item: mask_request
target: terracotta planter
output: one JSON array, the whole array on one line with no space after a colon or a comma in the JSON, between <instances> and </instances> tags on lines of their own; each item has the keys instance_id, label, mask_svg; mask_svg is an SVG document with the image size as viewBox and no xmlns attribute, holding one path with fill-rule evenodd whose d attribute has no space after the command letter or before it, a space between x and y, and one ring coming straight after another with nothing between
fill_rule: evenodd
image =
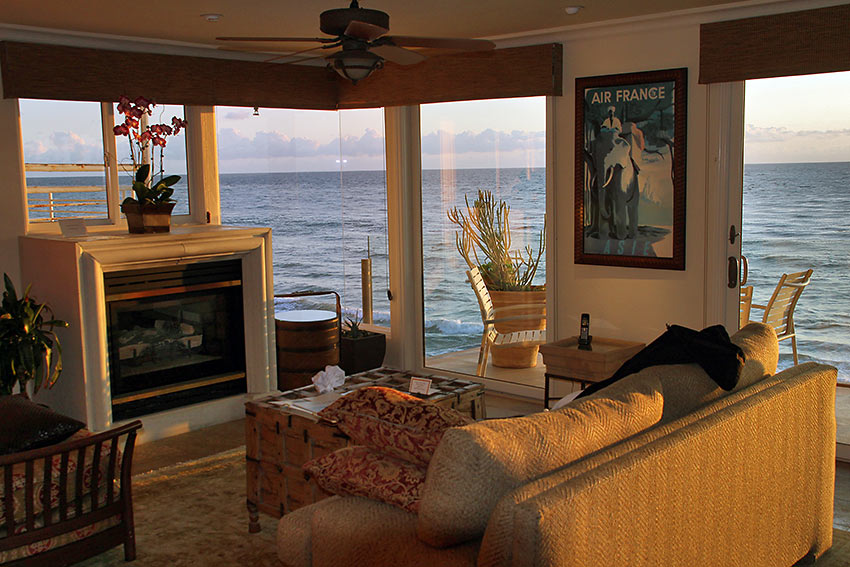
<instances>
[{"instance_id":1,"label":"terracotta planter","mask_svg":"<svg viewBox=\"0 0 850 567\"><path fill-rule=\"evenodd\" d=\"M156 205L152 204L122 203L121 210L125 215L127 219L128 229L129 233L137 234L152 233L161 233L170 232L171 216L175 203L165 203Z\"/></svg>"},{"instance_id":2,"label":"terracotta planter","mask_svg":"<svg viewBox=\"0 0 850 567\"><path fill-rule=\"evenodd\" d=\"M540 319L529 319L496 323L497 332L504 333L523 330L537 330L546 328L546 303L546 290L518 291L496 291L488 290L493 304L496 309L517 305L532 305L529 308L510 312L510 315L521 315L528 314L539 315ZM531 368L537 365L539 346L521 347L491 348L492 364L497 367L508 368Z\"/></svg>"},{"instance_id":3,"label":"terracotta planter","mask_svg":"<svg viewBox=\"0 0 850 567\"><path fill-rule=\"evenodd\" d=\"M357 338L341 337L340 342L339 365L348 375L381 367L384 359L386 347L386 336L380 333L374 333L369 335Z\"/></svg>"}]
</instances>

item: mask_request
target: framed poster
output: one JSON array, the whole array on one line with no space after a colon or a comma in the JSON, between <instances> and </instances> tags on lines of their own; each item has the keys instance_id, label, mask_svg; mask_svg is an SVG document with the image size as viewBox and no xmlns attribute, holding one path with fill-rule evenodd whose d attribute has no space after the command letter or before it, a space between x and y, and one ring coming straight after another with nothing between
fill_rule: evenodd
<instances>
[{"instance_id":1,"label":"framed poster","mask_svg":"<svg viewBox=\"0 0 850 567\"><path fill-rule=\"evenodd\" d=\"M685 220L687 68L576 79L575 248L575 263L681 270L685 269Z\"/></svg>"}]
</instances>

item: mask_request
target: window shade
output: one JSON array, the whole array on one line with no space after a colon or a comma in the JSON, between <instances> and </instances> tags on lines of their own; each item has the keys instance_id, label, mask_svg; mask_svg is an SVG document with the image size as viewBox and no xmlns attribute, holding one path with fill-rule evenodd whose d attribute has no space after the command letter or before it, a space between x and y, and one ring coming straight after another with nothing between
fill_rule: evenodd
<instances>
[{"instance_id":1,"label":"window shade","mask_svg":"<svg viewBox=\"0 0 850 567\"><path fill-rule=\"evenodd\" d=\"M706 24L700 26L700 67L699 82L703 84L773 77L843 71L850 70L850 4L831 7Z\"/></svg>"},{"instance_id":2,"label":"window shade","mask_svg":"<svg viewBox=\"0 0 850 567\"><path fill-rule=\"evenodd\" d=\"M324 67L118 51L16 42L0 42L4 97L88 101L115 101L121 94L133 97L141 95L166 104L236 106L327 110L407 105L428 102L561 94L562 84L561 44L551 44L501 49L483 53L464 53L431 57L418 65L404 66L389 64L355 86Z\"/></svg>"}]
</instances>

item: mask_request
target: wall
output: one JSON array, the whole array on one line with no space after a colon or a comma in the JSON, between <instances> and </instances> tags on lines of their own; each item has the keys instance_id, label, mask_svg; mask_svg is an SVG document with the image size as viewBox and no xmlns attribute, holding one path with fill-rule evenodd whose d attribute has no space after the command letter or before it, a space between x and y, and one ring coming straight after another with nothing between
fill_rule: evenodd
<instances>
[{"instance_id":1,"label":"wall","mask_svg":"<svg viewBox=\"0 0 850 567\"><path fill-rule=\"evenodd\" d=\"M701 328L704 322L704 288L705 178L706 87L697 84L699 52L699 25L691 24L686 26L658 27L600 30L592 36L576 39L564 38L564 69L565 95L555 102L555 143L556 153L555 192L558 285L558 328L568 336L577 332L581 312L591 313L591 334L616 338L651 340L663 331L666 322ZM686 207L686 271L579 265L573 264L574 234L575 78L580 77L673 68L688 67L688 117Z\"/></svg>"},{"instance_id":2,"label":"wall","mask_svg":"<svg viewBox=\"0 0 850 567\"><path fill-rule=\"evenodd\" d=\"M563 97L553 97L551 125L553 165L550 169L553 180L547 194L553 219L553 245L549 247L547 265L554 266L556 288L550 306L557 317L548 324L556 331L556 339L578 334L580 313L591 313L591 335L647 341L654 339L671 323L700 328L722 319L716 312L725 290L725 255L710 254L706 236L728 233L726 210L709 212L708 204L718 200L717 192L730 190L728 184L716 182L713 190L709 188L709 135L724 116L709 116L708 86L697 84L699 69L700 23L741 18L778 12L800 10L833 3L827 0L804 1L741 4L731 9L697 9L656 18L643 18L588 25L567 30L505 39L499 45L518 45L527 43L560 42L564 45ZM574 264L575 109L575 78L676 68L688 68L686 216L686 269L682 271L583 265ZM728 107L723 111L735 113L741 109ZM730 156L718 155L716 159L729 161Z\"/></svg>"},{"instance_id":3,"label":"wall","mask_svg":"<svg viewBox=\"0 0 850 567\"><path fill-rule=\"evenodd\" d=\"M25 200L21 189L24 184L23 162L22 149L20 143L20 121L17 100L0 98L0 201L3 205L0 209L0 271L8 273L20 294L26 286L21 286L18 246L18 235L24 234L27 220Z\"/></svg>"}]
</instances>

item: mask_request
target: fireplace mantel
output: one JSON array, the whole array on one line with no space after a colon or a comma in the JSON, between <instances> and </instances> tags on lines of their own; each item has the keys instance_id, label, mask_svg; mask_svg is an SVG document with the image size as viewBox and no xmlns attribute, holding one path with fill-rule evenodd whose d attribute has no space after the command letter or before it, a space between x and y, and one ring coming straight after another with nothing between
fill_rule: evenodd
<instances>
[{"instance_id":1,"label":"fireplace mantel","mask_svg":"<svg viewBox=\"0 0 850 567\"><path fill-rule=\"evenodd\" d=\"M51 305L56 317L70 322L69 328L58 331L63 347L64 369L55 388L38 393L37 399L61 412L86 422L90 429L100 431L113 426L110 391L106 328L106 307L103 276L105 272L219 259L241 259L243 268L243 305L245 317L246 370L248 394L195 404L142 417L145 426L140 438L143 442L238 418L244 414L244 401L268 393L276 388L274 329L273 280L271 265L271 229L262 228L203 225L195 227L175 227L167 234L131 235L122 231L99 232L71 237L55 235L29 235L20 238L22 281L31 284L35 297Z\"/></svg>"}]
</instances>

